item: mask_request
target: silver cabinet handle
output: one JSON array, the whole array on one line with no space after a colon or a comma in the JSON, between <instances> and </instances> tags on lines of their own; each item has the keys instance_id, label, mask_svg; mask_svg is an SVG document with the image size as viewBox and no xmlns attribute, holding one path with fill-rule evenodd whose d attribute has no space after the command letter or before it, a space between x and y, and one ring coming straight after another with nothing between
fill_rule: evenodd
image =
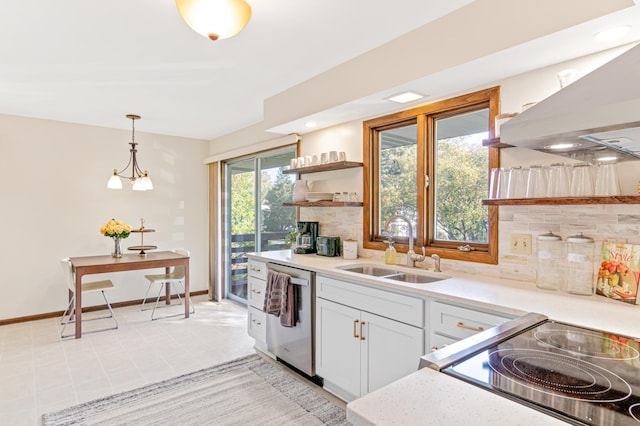
<instances>
[{"instance_id":1,"label":"silver cabinet handle","mask_svg":"<svg viewBox=\"0 0 640 426\"><path fill-rule=\"evenodd\" d=\"M253 266L252 265L250 269L253 271L258 272L262 271L261 270L261 269L257 267Z\"/></svg>"},{"instance_id":2,"label":"silver cabinet handle","mask_svg":"<svg viewBox=\"0 0 640 426\"><path fill-rule=\"evenodd\" d=\"M461 321L457 323L457 327L468 330L477 332L484 331L484 328L481 326L474 327L465 324Z\"/></svg>"},{"instance_id":3,"label":"silver cabinet handle","mask_svg":"<svg viewBox=\"0 0 640 426\"><path fill-rule=\"evenodd\" d=\"M257 325L261 325L261 322L260 322L256 320L252 320L253 323Z\"/></svg>"},{"instance_id":4,"label":"silver cabinet handle","mask_svg":"<svg viewBox=\"0 0 640 426\"><path fill-rule=\"evenodd\" d=\"M252 288L252 292L257 294L261 294L261 291L253 289Z\"/></svg>"}]
</instances>

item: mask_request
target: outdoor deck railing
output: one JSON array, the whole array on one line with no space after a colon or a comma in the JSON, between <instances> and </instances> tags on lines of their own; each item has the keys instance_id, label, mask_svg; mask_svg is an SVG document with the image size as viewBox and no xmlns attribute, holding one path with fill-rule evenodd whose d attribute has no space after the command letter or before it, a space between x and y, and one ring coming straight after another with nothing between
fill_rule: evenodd
<instances>
[{"instance_id":1,"label":"outdoor deck railing","mask_svg":"<svg viewBox=\"0 0 640 426\"><path fill-rule=\"evenodd\" d=\"M248 267L248 258L245 254L256 251L255 238L255 234L238 234L231 237L231 292L239 297L246 299L247 295ZM261 232L260 251L268 251L284 249L289 247L285 242L285 238L288 233L286 230L279 232Z\"/></svg>"}]
</instances>

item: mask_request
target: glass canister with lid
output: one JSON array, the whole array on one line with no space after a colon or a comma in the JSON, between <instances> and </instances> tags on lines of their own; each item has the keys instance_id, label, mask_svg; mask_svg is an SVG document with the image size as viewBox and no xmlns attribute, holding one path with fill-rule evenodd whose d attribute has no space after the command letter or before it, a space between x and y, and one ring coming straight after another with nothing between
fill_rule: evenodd
<instances>
[{"instance_id":1,"label":"glass canister with lid","mask_svg":"<svg viewBox=\"0 0 640 426\"><path fill-rule=\"evenodd\" d=\"M563 250L563 242L561 237L551 232L537 236L537 271L536 286L541 289L558 290L564 290L566 286Z\"/></svg>"},{"instance_id":2,"label":"glass canister with lid","mask_svg":"<svg viewBox=\"0 0 640 426\"><path fill-rule=\"evenodd\" d=\"M567 252L567 290L569 293L583 295L593 295L594 291L594 241L591 237L584 236L581 232L575 235L566 238Z\"/></svg>"}]
</instances>

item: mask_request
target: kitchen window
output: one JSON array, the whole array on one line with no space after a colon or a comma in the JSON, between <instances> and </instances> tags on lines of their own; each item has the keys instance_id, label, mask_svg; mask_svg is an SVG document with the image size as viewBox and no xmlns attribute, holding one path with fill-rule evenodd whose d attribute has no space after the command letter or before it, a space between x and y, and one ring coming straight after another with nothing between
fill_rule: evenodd
<instances>
[{"instance_id":1,"label":"kitchen window","mask_svg":"<svg viewBox=\"0 0 640 426\"><path fill-rule=\"evenodd\" d=\"M498 149L484 147L481 142L493 135L494 116L498 113L499 88L495 87L455 98L437 102L364 122L365 204L364 248L384 250L389 235L393 235L398 251L407 252L410 238L414 239L415 253L420 253L423 245L428 255L435 254L447 258L497 264L497 206L482 206L481 200L487 197L489 169L500 166ZM410 222L411 227L401 220L386 222L395 215L402 216Z\"/></svg>"}]
</instances>

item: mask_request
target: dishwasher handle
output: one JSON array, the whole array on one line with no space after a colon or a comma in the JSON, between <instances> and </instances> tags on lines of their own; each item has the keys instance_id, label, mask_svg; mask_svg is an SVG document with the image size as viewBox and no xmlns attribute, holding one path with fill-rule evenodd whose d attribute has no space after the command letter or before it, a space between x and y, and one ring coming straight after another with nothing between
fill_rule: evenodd
<instances>
[{"instance_id":1,"label":"dishwasher handle","mask_svg":"<svg viewBox=\"0 0 640 426\"><path fill-rule=\"evenodd\" d=\"M293 285L303 286L306 287L310 286L310 283L309 274L299 274L306 277L304 278L294 275L298 275L299 270L292 268L286 268L278 267L280 265L275 265L276 267L271 267L271 264L267 264L267 270L271 271L284 273L289 275L290 277L289 283ZM299 272L304 272L303 270Z\"/></svg>"},{"instance_id":2,"label":"dishwasher handle","mask_svg":"<svg viewBox=\"0 0 640 426\"><path fill-rule=\"evenodd\" d=\"M309 286L309 280L300 278L292 277L291 277L289 281L290 284L302 286Z\"/></svg>"}]
</instances>

